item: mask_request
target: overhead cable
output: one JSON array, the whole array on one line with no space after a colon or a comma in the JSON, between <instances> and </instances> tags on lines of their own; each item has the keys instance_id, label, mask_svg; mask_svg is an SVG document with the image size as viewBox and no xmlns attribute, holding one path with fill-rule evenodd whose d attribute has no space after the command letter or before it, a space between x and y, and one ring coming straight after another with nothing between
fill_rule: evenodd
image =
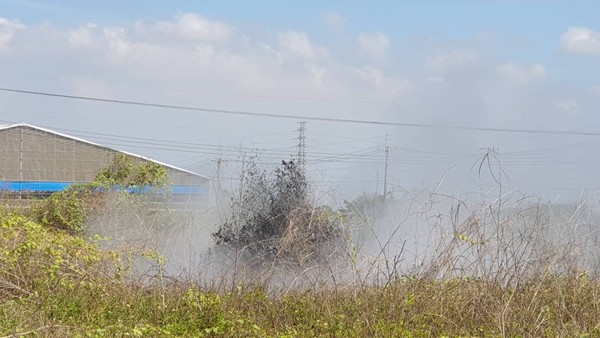
<instances>
[{"instance_id":1,"label":"overhead cable","mask_svg":"<svg viewBox=\"0 0 600 338\"><path fill-rule=\"evenodd\" d=\"M186 106L135 101L111 99L105 98L54 93L0 87L0 91L32 95L70 99L128 105L177 110L194 111L209 113L273 118L316 121L360 124L379 125L435 129L462 130L490 132L516 133L537 134L569 135L590 136L600 136L600 132L589 132L566 130L545 130L502 128L459 126L417 123L399 122L391 122L372 120L351 119L313 116L291 115L287 115L231 110Z\"/></svg>"}]
</instances>

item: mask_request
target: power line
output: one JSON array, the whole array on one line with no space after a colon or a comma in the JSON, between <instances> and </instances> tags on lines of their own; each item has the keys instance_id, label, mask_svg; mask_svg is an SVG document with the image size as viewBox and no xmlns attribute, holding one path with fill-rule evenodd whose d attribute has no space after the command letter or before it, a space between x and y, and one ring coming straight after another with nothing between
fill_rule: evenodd
<instances>
[{"instance_id":1,"label":"power line","mask_svg":"<svg viewBox=\"0 0 600 338\"><path fill-rule=\"evenodd\" d=\"M89 133L94 138L104 140L103 145L121 146L138 148L215 156L233 156L245 151L259 151L261 159L268 161L260 164L279 164L283 156L292 156L292 152L272 151L268 149L258 149L239 147L231 147L198 143L157 140L151 143L151 139L127 136L120 136L111 134L91 133L69 129L73 136L85 136ZM384 160L379 155L381 147L370 147L345 153L315 152L306 157L315 165L339 163L385 164ZM598 163L596 159L586 156L559 156L554 152L551 157L546 157L544 151L536 155L534 151L527 156L516 156L509 153L503 159L503 166L539 166L550 165L567 166L580 165L584 159L586 164ZM405 154L400 158L394 159L390 156L389 164L397 164L406 166L438 164L450 162L457 163L474 162L481 158L481 154L461 154L461 156L436 152L427 152L414 149L394 147L401 150L422 153L417 157ZM585 146L591 146L597 143L588 141ZM95 135L105 135L108 137L100 137Z\"/></svg>"},{"instance_id":2,"label":"power line","mask_svg":"<svg viewBox=\"0 0 600 338\"><path fill-rule=\"evenodd\" d=\"M330 97L291 96L289 95L273 95L251 94L247 94L220 92L201 90L167 89L149 86L139 86L126 83L119 83L115 84L111 83L94 81L74 81L64 78L53 78L6 73L0 73L0 76L6 76L55 82L68 82L77 84L98 85L113 87L129 88L141 90L157 91L174 93L178 93L200 95L226 96L231 97L239 97L260 99L281 100L328 102L348 103L371 104L389 104L389 101L371 100L349 99Z\"/></svg>"},{"instance_id":3,"label":"power line","mask_svg":"<svg viewBox=\"0 0 600 338\"><path fill-rule=\"evenodd\" d=\"M168 150L164 148L147 147L153 145L172 147L177 147L173 150L188 149L210 151L223 151L230 154L237 154L241 151L259 151L263 157L277 158L281 156L291 155L290 151L282 150L285 148L273 148L230 146L224 145L166 140L101 133L45 126L47 128L67 132L74 136L89 137L101 140L124 142L128 142L128 146L136 146L140 143L150 149ZM546 154L552 155L552 159L559 160L564 159L578 160L582 157L570 157L566 158L557 156L557 152L580 150L600 144L600 139L595 139L588 141L565 144L551 147L530 149L526 150L503 152L502 156L504 160L517 159L524 157L528 159L537 159ZM380 147L371 147L346 153L312 152L312 160L316 162L327 161L336 161L357 158L379 160L379 156L370 156L379 152ZM442 157L450 157L454 159L476 159L481 157L482 153L448 153L422 150L397 146L393 146L394 149L421 154L418 159L438 159ZM374 139L380 137L373 137L360 140ZM4 122L15 123L14 121L2 121ZM285 149L291 150L292 146Z\"/></svg>"},{"instance_id":4,"label":"power line","mask_svg":"<svg viewBox=\"0 0 600 338\"><path fill-rule=\"evenodd\" d=\"M277 150L261 149L215 145L200 143L170 141L110 134L86 132L70 129L58 129L70 131L70 135L83 137L90 136L95 139L105 140L101 144L108 146L120 146L185 153L198 154L213 156L233 156L246 151L259 151L261 160L267 160L260 164L279 164L282 157L292 156L292 152L285 152ZM516 155L510 152L503 156L502 166L545 166L549 165L562 166L568 166L581 165L582 161L588 165L598 163L597 159L584 155L556 155L561 151L568 151L596 145L599 140L595 140L590 142L578 143L556 147L555 152L547 154L544 147L538 154L534 149L530 150L527 156ZM457 163L474 162L481 158L481 154L450 154L438 152L432 152L400 147L393 147L396 149L421 154L417 156L404 154L399 159L390 155L389 163L407 166L439 164L448 162ZM322 165L334 163L377 164L385 164L384 160L379 155L381 147L369 147L345 153L313 152L307 158L315 165Z\"/></svg>"},{"instance_id":5,"label":"power line","mask_svg":"<svg viewBox=\"0 0 600 338\"><path fill-rule=\"evenodd\" d=\"M230 110L175 105L154 103L138 101L120 100L86 96L68 95L64 94L5 88L0 87L0 91L32 95L70 99L108 103L147 107L212 113L234 115L288 119L320 121L325 122L333 122L359 124L380 125L406 127L436 129L461 130L492 132L517 133L536 134L568 135L591 136L600 136L600 132L586 132L566 130L543 130L523 129L456 126L417 123L395 122L389 122L373 120L348 119L311 116L287 115Z\"/></svg>"},{"instance_id":6,"label":"power line","mask_svg":"<svg viewBox=\"0 0 600 338\"><path fill-rule=\"evenodd\" d=\"M191 153L203 153L212 154L215 152L222 152L232 154L238 154L244 151L258 151L262 157L278 158L291 155L291 151L279 150L283 148L269 148L230 146L215 144L176 141L170 140L164 140L153 138L147 138L92 132L70 129L42 126L46 128L67 132L72 136L87 137L98 140L112 141L112 143L102 142L105 144L136 147L159 150L171 150L190 152L184 150L192 150ZM318 152L313 152L311 156L315 161L334 160L341 160L354 157L365 157L378 152L378 147L371 147L350 152L344 153ZM113 142L128 142L126 144Z\"/></svg>"}]
</instances>

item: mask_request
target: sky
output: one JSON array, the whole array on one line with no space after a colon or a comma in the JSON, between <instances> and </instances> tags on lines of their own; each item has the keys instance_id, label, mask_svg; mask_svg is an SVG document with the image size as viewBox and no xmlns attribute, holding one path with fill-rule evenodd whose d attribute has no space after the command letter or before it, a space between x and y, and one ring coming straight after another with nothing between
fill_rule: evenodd
<instances>
[{"instance_id":1,"label":"sky","mask_svg":"<svg viewBox=\"0 0 600 338\"><path fill-rule=\"evenodd\" d=\"M0 124L23 122L46 127L122 150L130 151L213 177L217 176L217 159L222 159L220 176L224 185L234 187L243 156L257 151L264 166L272 166L297 154L299 122L306 121L307 169L313 182L322 190L351 195L382 192L388 151L387 190L395 194L441 183L446 194L490 191L496 183L479 165L489 149L494 149L504 174L502 184L508 188L561 201L575 200L582 192L593 193L599 190L600 117L596 108L600 102L600 3L596 1L493 1L315 1L145 1L43 1L0 0L0 88L65 95L198 108L186 110L89 101L0 91Z\"/></svg>"}]
</instances>

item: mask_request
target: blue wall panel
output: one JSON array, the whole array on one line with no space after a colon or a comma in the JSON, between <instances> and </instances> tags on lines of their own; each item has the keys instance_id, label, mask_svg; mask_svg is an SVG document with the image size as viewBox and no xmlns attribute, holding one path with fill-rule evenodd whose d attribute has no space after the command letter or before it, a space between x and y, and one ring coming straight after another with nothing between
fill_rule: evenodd
<instances>
[{"instance_id":1,"label":"blue wall panel","mask_svg":"<svg viewBox=\"0 0 600 338\"><path fill-rule=\"evenodd\" d=\"M0 191L19 192L31 192L50 193L64 190L73 184L75 182L39 182L17 181L0 181ZM170 186L171 190L174 195L204 195L208 193L208 189L206 187L196 186L172 185L174 186ZM129 189L130 192L141 193L149 191L151 187L145 187L137 189Z\"/></svg>"}]
</instances>

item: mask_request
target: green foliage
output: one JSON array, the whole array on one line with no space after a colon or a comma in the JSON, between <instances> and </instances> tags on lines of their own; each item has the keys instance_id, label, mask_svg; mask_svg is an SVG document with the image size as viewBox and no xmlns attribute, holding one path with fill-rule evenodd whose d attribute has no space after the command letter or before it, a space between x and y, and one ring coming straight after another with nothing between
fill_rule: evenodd
<instances>
[{"instance_id":1,"label":"green foliage","mask_svg":"<svg viewBox=\"0 0 600 338\"><path fill-rule=\"evenodd\" d=\"M135 279L123 278L120 256L130 256L136 249L118 252L101 250L93 241L47 225L78 219L79 202L88 207L94 201L97 191L80 187L69 190L52 202L58 215L40 213L45 225L21 214L0 211L0 337L40 336L45 337L393 337L599 337L600 330L600 279L592 273L577 271L576 265L553 274L553 266L544 265L544 274L521 275L515 283L499 283L491 273L488 277L406 277L389 279L384 287L363 282L358 272L354 281L322 285L315 281L309 289L273 290L265 285L240 285L219 289L214 281L207 285L159 275ZM288 214L280 218L285 230L278 229L275 223L278 255L293 246L313 248L310 241L322 234L329 239L326 229L337 229L339 214L325 207L311 207L310 220L299 206L309 205L301 189L293 184L295 173L285 173L294 167L284 165L274 179L259 171L251 190L240 192L240 196L256 198L260 203L248 205L257 209L239 210L238 219L247 222L271 222L264 214L252 217L257 210L268 215L274 209ZM481 246L473 234L460 229L452 234L451 240L461 245ZM162 268L166 262L155 253L138 252ZM526 268L539 268L539 261L527 260ZM460 258L462 251L457 255L449 255L448 260ZM307 276L303 270L296 278Z\"/></svg>"},{"instance_id":2,"label":"green foliage","mask_svg":"<svg viewBox=\"0 0 600 338\"><path fill-rule=\"evenodd\" d=\"M81 189L71 188L64 191L55 193L38 205L34 207L33 212L38 221L42 224L73 232L81 232L84 228L86 217L86 211L85 198L81 195L88 195L91 193L85 188Z\"/></svg>"},{"instance_id":3,"label":"green foliage","mask_svg":"<svg viewBox=\"0 0 600 338\"><path fill-rule=\"evenodd\" d=\"M574 336L589 337L600 335L600 281L584 274L552 275L522 283L513 288L502 288L497 284L483 279L463 278L443 280L428 280L416 278L403 278L385 287L361 286L334 288L316 287L308 291L287 290L284 294L269 293L264 286L238 286L232 290L218 292L197 284L178 281L168 284L152 280L144 284L123 281L116 272L119 266L118 253L104 251L83 238L43 226L21 215L2 213L0 219L0 336L20 336L29 331L33 336L62 337L113 337L117 336L146 337L428 337Z\"/></svg>"},{"instance_id":4,"label":"green foliage","mask_svg":"<svg viewBox=\"0 0 600 338\"><path fill-rule=\"evenodd\" d=\"M110 164L96 175L95 181L89 183L72 185L68 189L55 193L32 208L32 218L44 225L68 231L72 233L79 233L83 231L88 216L102 209L106 202L107 192L116 187L124 194L128 194L129 189L152 187L160 188L169 184L168 174L164 167L154 162L146 161L136 163L130 155L117 153Z\"/></svg>"},{"instance_id":5,"label":"green foliage","mask_svg":"<svg viewBox=\"0 0 600 338\"><path fill-rule=\"evenodd\" d=\"M153 162L147 162L137 166L133 172L132 178L129 182L130 185L138 187L150 186L157 187L164 187L170 183L169 177L167 172L163 166L157 163Z\"/></svg>"},{"instance_id":6,"label":"green foliage","mask_svg":"<svg viewBox=\"0 0 600 338\"><path fill-rule=\"evenodd\" d=\"M107 187L111 187L115 185L121 185L127 182L131 175L133 170L133 162L131 157L124 154L118 153L114 157L111 163L105 168L96 175L95 182L102 186Z\"/></svg>"},{"instance_id":7,"label":"green foliage","mask_svg":"<svg viewBox=\"0 0 600 338\"><path fill-rule=\"evenodd\" d=\"M96 175L94 182L97 185L108 188L116 186L123 188L152 186L155 187L163 187L169 184L169 179L168 174L164 167L154 162L148 161L135 162L131 156L121 153L117 153L110 164Z\"/></svg>"},{"instance_id":8,"label":"green foliage","mask_svg":"<svg viewBox=\"0 0 600 338\"><path fill-rule=\"evenodd\" d=\"M107 254L99 249L94 245L80 237L72 236L65 232L52 230L21 215L15 214L0 214L0 247L2 254L0 258L0 281L5 285L12 285L12 295L32 295L36 293L38 288L46 287L54 282L63 287L71 288L81 283L90 282L87 270L107 258ZM2 296L7 297L6 292Z\"/></svg>"}]
</instances>

